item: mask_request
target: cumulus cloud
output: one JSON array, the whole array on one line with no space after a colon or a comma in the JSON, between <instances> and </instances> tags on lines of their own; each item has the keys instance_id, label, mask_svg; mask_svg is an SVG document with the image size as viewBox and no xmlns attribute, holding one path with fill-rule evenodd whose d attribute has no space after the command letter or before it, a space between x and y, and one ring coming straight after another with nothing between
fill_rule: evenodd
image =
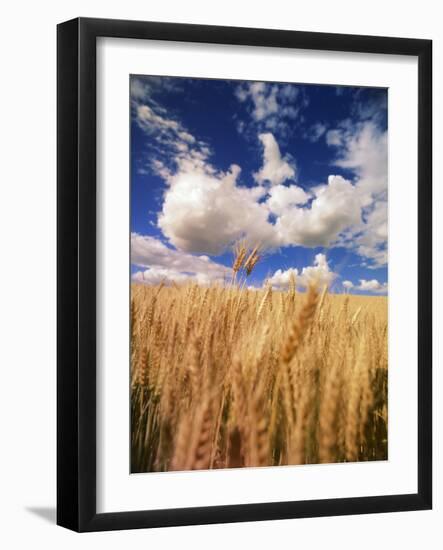
<instances>
[{"instance_id":1,"label":"cumulus cloud","mask_svg":"<svg viewBox=\"0 0 443 550\"><path fill-rule=\"evenodd\" d=\"M381 283L379 282L375 279L369 280L361 279L359 284L356 288L359 290L372 292L383 293L387 291L387 283Z\"/></svg>"},{"instance_id":2,"label":"cumulus cloud","mask_svg":"<svg viewBox=\"0 0 443 550\"><path fill-rule=\"evenodd\" d=\"M354 285L352 282L347 280L342 283L343 287L349 290L363 291L367 292L383 294L387 293L388 287L388 283L381 283L375 279L370 280L360 279L358 285Z\"/></svg>"},{"instance_id":3,"label":"cumulus cloud","mask_svg":"<svg viewBox=\"0 0 443 550\"><path fill-rule=\"evenodd\" d=\"M355 174L355 189L362 207L362 217L361 222L348 231L341 244L355 249L358 254L370 260L368 267L376 268L385 265L387 261L387 238L388 218L387 189L387 132L381 130L373 120L365 121L353 124L348 120L344 120L334 132L335 137L326 142L337 149L337 157L334 164L351 171Z\"/></svg>"},{"instance_id":4,"label":"cumulus cloud","mask_svg":"<svg viewBox=\"0 0 443 550\"><path fill-rule=\"evenodd\" d=\"M321 286L326 285L330 285L337 276L338 275L330 270L325 254L320 253L315 256L314 265L312 266L304 267L299 275L299 281L302 286L306 287L312 284L317 284Z\"/></svg>"},{"instance_id":5,"label":"cumulus cloud","mask_svg":"<svg viewBox=\"0 0 443 550\"><path fill-rule=\"evenodd\" d=\"M296 268L290 268L284 271L280 269L275 272L267 281L274 289L283 290L288 289L292 278L295 278L297 285L306 288L311 284L316 284L320 286L328 285L328 287L337 276L330 268L325 255L320 253L315 256L314 265L305 267L300 271Z\"/></svg>"},{"instance_id":6,"label":"cumulus cloud","mask_svg":"<svg viewBox=\"0 0 443 550\"><path fill-rule=\"evenodd\" d=\"M263 165L259 172L254 175L255 180L260 183L269 182L273 185L280 185L285 181L295 177L295 166L290 164L288 161L282 158L279 146L274 137L271 133L264 133L259 135L259 138L263 146Z\"/></svg>"},{"instance_id":7,"label":"cumulus cloud","mask_svg":"<svg viewBox=\"0 0 443 550\"><path fill-rule=\"evenodd\" d=\"M353 238L355 248L358 254L371 261L368 265L369 268L375 268L385 265L388 260L388 218L387 220L388 211L387 198L383 198L376 200L368 207L364 209L365 220L360 226L356 228L356 232L360 231L362 232Z\"/></svg>"},{"instance_id":8,"label":"cumulus cloud","mask_svg":"<svg viewBox=\"0 0 443 550\"><path fill-rule=\"evenodd\" d=\"M164 268L153 268L141 271L138 271L132 275L132 281L149 285L155 285L164 284L168 286L174 283L178 284L187 282L196 279L193 277L186 274Z\"/></svg>"},{"instance_id":9,"label":"cumulus cloud","mask_svg":"<svg viewBox=\"0 0 443 550\"><path fill-rule=\"evenodd\" d=\"M361 201L352 184L340 176L329 176L327 184L318 187L313 190L315 196L309 208L293 208L286 211L277 219L276 226L283 245L298 244L308 246L327 246L333 244L338 238L340 233L350 226L357 224L361 221Z\"/></svg>"},{"instance_id":10,"label":"cumulus cloud","mask_svg":"<svg viewBox=\"0 0 443 550\"><path fill-rule=\"evenodd\" d=\"M267 192L260 186L249 188L237 185L237 179L241 169L234 164L228 173L215 174L202 169L184 169L169 179L169 186L164 195L163 207L158 219L158 225L164 234L175 247L187 252L214 254L219 254L239 238L246 237L249 242L254 245L259 243L268 248L278 245L275 229L268 219L269 211L266 205L257 201Z\"/></svg>"},{"instance_id":11,"label":"cumulus cloud","mask_svg":"<svg viewBox=\"0 0 443 550\"><path fill-rule=\"evenodd\" d=\"M271 285L275 289L281 290L285 290L289 288L291 280L295 278L295 281L297 281L298 272L298 268L290 268L286 270L278 269L271 277L267 279L266 283Z\"/></svg>"},{"instance_id":12,"label":"cumulus cloud","mask_svg":"<svg viewBox=\"0 0 443 550\"><path fill-rule=\"evenodd\" d=\"M137 272L133 274L132 279L135 282L150 285L156 285L163 284L169 286L173 284L181 284L189 282L194 282L201 286L208 286L215 283L223 283L224 279L220 277L215 278L203 273L198 273L188 274L165 268L151 268L146 270Z\"/></svg>"},{"instance_id":13,"label":"cumulus cloud","mask_svg":"<svg viewBox=\"0 0 443 550\"><path fill-rule=\"evenodd\" d=\"M387 132L378 130L380 129L371 121L357 124L351 129L346 129L340 130L343 148L340 152L338 159L335 162L336 165L354 171L358 178L358 186L361 191L371 195L376 195L379 193L385 193L387 189L387 156L388 152L387 141Z\"/></svg>"},{"instance_id":14,"label":"cumulus cloud","mask_svg":"<svg viewBox=\"0 0 443 550\"><path fill-rule=\"evenodd\" d=\"M282 214L291 210L296 206L305 204L310 199L311 195L305 192L302 188L295 185L291 185L287 186L278 184L269 189L266 203L269 208L270 212L280 217Z\"/></svg>"},{"instance_id":15,"label":"cumulus cloud","mask_svg":"<svg viewBox=\"0 0 443 550\"><path fill-rule=\"evenodd\" d=\"M144 282L148 284L158 284L163 280L167 282L184 282L192 279L201 284L208 284L215 281L220 281L231 276L232 272L230 268L215 262L205 255L196 256L172 249L154 237L131 233L131 263L140 267L149 268L132 275L135 281Z\"/></svg>"}]
</instances>

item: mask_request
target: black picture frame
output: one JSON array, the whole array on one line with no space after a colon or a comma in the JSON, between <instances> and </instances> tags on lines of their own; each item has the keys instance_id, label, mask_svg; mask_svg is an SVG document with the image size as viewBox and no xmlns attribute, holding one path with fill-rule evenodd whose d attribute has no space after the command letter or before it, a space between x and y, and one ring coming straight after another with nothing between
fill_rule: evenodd
<instances>
[{"instance_id":1,"label":"black picture frame","mask_svg":"<svg viewBox=\"0 0 443 550\"><path fill-rule=\"evenodd\" d=\"M432 42L428 40L211 26L149 22L79 18L59 24L57 34L58 61L57 94L57 179L58 183L57 218L57 317L57 524L78 532L247 521L431 509L432 502L432 207ZM416 494L235 505L112 513L96 513L96 252L96 41L97 37L106 37L287 48L416 56L418 60L418 355L418 490Z\"/></svg>"}]
</instances>

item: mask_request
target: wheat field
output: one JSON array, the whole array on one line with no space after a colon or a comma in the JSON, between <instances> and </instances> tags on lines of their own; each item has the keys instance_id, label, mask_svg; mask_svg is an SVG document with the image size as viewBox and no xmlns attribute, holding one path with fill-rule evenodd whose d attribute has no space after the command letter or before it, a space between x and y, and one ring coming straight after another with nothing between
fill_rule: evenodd
<instances>
[{"instance_id":1,"label":"wheat field","mask_svg":"<svg viewBox=\"0 0 443 550\"><path fill-rule=\"evenodd\" d=\"M387 460L387 298L329 294L312 286L305 292L297 292L294 284L286 291L276 291L269 287L256 291L235 283L203 287L196 284L165 286L131 285L131 472L140 472L268 466L379 460Z\"/></svg>"}]
</instances>

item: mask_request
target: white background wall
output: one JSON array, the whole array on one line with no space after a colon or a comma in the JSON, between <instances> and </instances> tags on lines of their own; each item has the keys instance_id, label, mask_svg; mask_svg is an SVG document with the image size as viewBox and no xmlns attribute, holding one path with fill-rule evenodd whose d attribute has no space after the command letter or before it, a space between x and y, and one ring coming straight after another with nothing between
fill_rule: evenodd
<instances>
[{"instance_id":1,"label":"white background wall","mask_svg":"<svg viewBox=\"0 0 443 550\"><path fill-rule=\"evenodd\" d=\"M128 0L69 0L57 3L41 0L37 2L9 2L2 5L0 112L1 151L0 162L0 335L0 442L0 544L9 550L28 546L52 548L96 548L97 544L113 548L141 544L151 548L240 548L245 545L266 549L279 545L292 547L329 548L441 548L443 536L443 492L438 467L442 462L441 405L437 400L442 393L442 375L437 371L441 360L442 294L437 284L434 291L435 447L435 506L433 511L198 527L77 535L54 525L55 511L55 201L56 94L55 79L56 56L55 27L57 23L78 16L102 17L305 30L430 38L434 40L434 198L435 226L434 251L434 281L442 277L442 251L437 249L442 228L440 211L443 206L442 180L443 162L439 154L443 149L443 34L439 2L430 0L393 2L382 0L360 3L350 0L320 0L303 3L275 0L271 3L197 0L167 0L157 3Z\"/></svg>"}]
</instances>

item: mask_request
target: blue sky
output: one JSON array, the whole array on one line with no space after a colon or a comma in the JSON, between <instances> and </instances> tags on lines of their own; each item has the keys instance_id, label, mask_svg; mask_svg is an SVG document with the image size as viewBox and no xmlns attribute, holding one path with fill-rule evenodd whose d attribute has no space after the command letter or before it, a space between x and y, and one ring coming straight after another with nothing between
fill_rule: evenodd
<instances>
[{"instance_id":1,"label":"blue sky","mask_svg":"<svg viewBox=\"0 0 443 550\"><path fill-rule=\"evenodd\" d=\"M131 268L133 279L148 284L194 279L204 284L229 278L233 242L244 238L250 246L261 245L262 258L247 283L252 287L260 287L267 280L277 289L285 288L293 272L301 289L313 278L330 285L331 291L367 294L387 294L387 90L378 88L342 87L322 85L158 77L133 75L130 80L131 152Z\"/></svg>"}]
</instances>

